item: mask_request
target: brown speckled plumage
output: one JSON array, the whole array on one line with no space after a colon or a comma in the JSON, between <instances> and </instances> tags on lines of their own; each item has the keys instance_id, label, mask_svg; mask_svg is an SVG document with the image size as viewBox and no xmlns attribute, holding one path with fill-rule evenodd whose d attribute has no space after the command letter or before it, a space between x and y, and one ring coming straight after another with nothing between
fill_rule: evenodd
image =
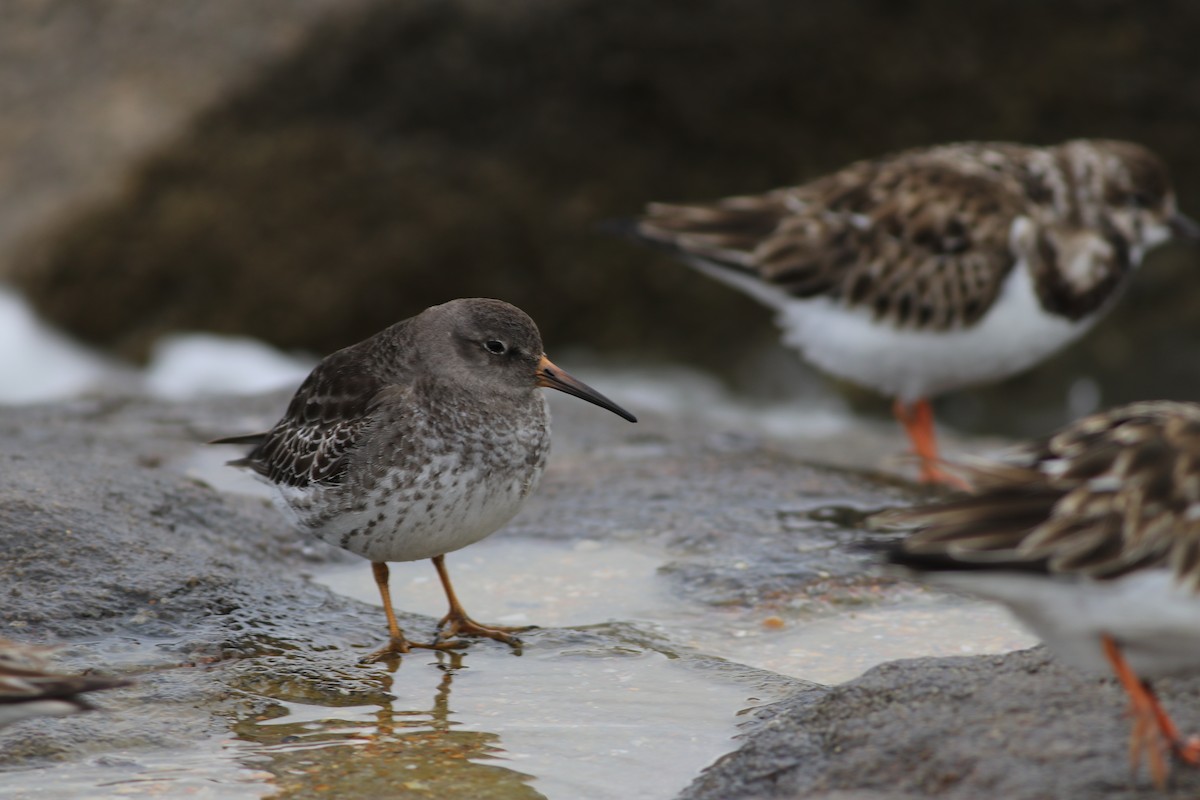
<instances>
[{"instance_id":1,"label":"brown speckled plumage","mask_svg":"<svg viewBox=\"0 0 1200 800\"><path fill-rule=\"evenodd\" d=\"M803 185L754 196L733 197L708 205L652 204L637 226L639 235L677 250L681 255L752 275L797 298L828 297L851 307L869 309L876 319L901 329L941 331L976 324L993 305L1009 272L1020 259L1029 262L1044 310L1075 321L1102 308L1142 254L1140 236L1147 221L1167 222L1176 211L1166 167L1152 152L1134 143L1098 140L1078 140L1043 148L1004 143L962 143L908 151L855 164Z\"/></svg>"},{"instance_id":2,"label":"brown speckled plumage","mask_svg":"<svg viewBox=\"0 0 1200 800\"><path fill-rule=\"evenodd\" d=\"M1013 452L1002 462L966 468L975 493L957 500L886 513L878 518L882 524L917 528L892 555L898 563L926 569L1012 569L1112 579L1144 567L1168 567L1181 584L1200 592L1200 404L1161 401L1132 404L1084 418L1045 439Z\"/></svg>"}]
</instances>

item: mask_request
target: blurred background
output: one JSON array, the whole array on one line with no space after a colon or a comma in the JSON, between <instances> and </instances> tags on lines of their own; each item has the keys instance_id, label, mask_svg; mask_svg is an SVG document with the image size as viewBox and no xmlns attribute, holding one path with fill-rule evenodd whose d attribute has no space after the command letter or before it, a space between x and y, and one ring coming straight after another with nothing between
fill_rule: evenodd
<instances>
[{"instance_id":1,"label":"blurred background","mask_svg":"<svg viewBox=\"0 0 1200 800\"><path fill-rule=\"evenodd\" d=\"M601 365L650 369L676 363L706 370L746 397L777 401L828 384L780 347L767 310L658 252L598 232L599 221L635 214L649 200L700 201L805 181L852 161L910 147L972 138L1046 144L1077 137L1112 137L1144 142L1169 163L1183 210L1200 218L1200 3L1075 0L1069 2L848 0L834 4L791 0L204 0L6 0L0 10L0 281L21 295L45 321L79 341L137 364L165 334L187 331L248 335L290 352L325 354L452 296L496 296L520 305L538 321L551 354L584 352ZM941 419L968 432L1039 433L1074 413L1139 398L1200 399L1200 250L1173 244L1149 257L1120 306L1087 339L1027 375L941 399ZM885 401L845 389L858 409L886 413Z\"/></svg>"}]
</instances>

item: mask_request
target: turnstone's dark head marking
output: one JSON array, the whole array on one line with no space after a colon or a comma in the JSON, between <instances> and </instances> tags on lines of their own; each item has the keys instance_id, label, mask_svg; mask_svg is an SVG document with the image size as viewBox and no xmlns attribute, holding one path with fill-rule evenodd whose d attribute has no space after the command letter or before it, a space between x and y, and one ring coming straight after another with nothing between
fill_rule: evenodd
<instances>
[{"instance_id":1,"label":"turnstone's dark head marking","mask_svg":"<svg viewBox=\"0 0 1200 800\"><path fill-rule=\"evenodd\" d=\"M545 355L537 326L524 312L500 300L460 299L436 306L325 358L302 383L283 417L269 432L217 441L254 445L247 456L229 463L250 469L277 488L281 506L302 530L371 560L388 617L391 642L374 657L406 652L410 645L396 623L387 591L387 562L433 558L452 606L432 647L449 648L456 634L476 634L518 644L505 629L481 626L468 618L455 597L443 563L444 554L484 538L512 518L543 472L549 446L549 417L539 387L553 388L594 403L634 423L634 416L552 363Z\"/></svg>"},{"instance_id":2,"label":"turnstone's dark head marking","mask_svg":"<svg viewBox=\"0 0 1200 800\"><path fill-rule=\"evenodd\" d=\"M1200 228L1178 213L1167 170L1154 153L1132 142L1078 139L1051 148L1002 143L962 143L913 150L857 163L803 185L701 205L652 204L635 226L639 236L670 248L701 271L745 291L776 310L786 341L824 371L897 398L897 408L924 462L923 477L937 480L936 449L924 399L940 392L1006 377L1037 363L1084 333L1110 306L1147 251L1173 237L1200 238Z\"/></svg>"},{"instance_id":3,"label":"turnstone's dark head marking","mask_svg":"<svg viewBox=\"0 0 1200 800\"><path fill-rule=\"evenodd\" d=\"M1200 405L1146 401L1084 418L1045 439L1010 453L1003 461L966 468L976 493L960 499L888 512L874 519L880 526L916 529L911 535L887 549L888 561L931 583L979 595L1005 604L1066 661L1088 671L1114 670L1132 697L1136 722L1132 752L1147 756L1156 784L1165 782L1167 747L1192 764L1200 764L1200 740L1184 741L1159 706L1145 679L1200 672Z\"/></svg>"}]
</instances>

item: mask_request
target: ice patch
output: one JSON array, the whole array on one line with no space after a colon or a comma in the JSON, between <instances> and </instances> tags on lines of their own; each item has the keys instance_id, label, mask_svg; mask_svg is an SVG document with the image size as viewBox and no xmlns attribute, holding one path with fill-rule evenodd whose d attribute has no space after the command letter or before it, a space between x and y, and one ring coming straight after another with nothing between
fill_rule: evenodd
<instances>
[{"instance_id":1,"label":"ice patch","mask_svg":"<svg viewBox=\"0 0 1200 800\"><path fill-rule=\"evenodd\" d=\"M203 395L226 394L256 394L299 385L317 362L290 356L254 339L239 337L196 333L167 336L155 345L145 376L145 387L150 394L165 399L180 400Z\"/></svg>"},{"instance_id":2,"label":"ice patch","mask_svg":"<svg viewBox=\"0 0 1200 800\"><path fill-rule=\"evenodd\" d=\"M0 286L0 403L17 404L63 399L79 395L109 380L123 369L121 365L71 340L39 320L24 300L7 288Z\"/></svg>"}]
</instances>

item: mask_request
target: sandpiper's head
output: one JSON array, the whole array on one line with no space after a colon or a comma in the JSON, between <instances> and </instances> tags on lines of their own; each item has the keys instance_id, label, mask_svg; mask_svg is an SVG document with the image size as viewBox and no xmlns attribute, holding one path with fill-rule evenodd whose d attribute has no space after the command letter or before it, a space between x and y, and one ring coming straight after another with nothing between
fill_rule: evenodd
<instances>
[{"instance_id":1,"label":"sandpiper's head","mask_svg":"<svg viewBox=\"0 0 1200 800\"><path fill-rule=\"evenodd\" d=\"M1065 147L1071 158L1073 179L1083 192L1090 192L1104 206L1104 220L1122 235L1139 256L1147 250L1172 238L1200 239L1200 225L1178 212L1168 171L1161 159L1148 149L1136 143L1110 140L1093 140L1068 143Z\"/></svg>"},{"instance_id":2,"label":"sandpiper's head","mask_svg":"<svg viewBox=\"0 0 1200 800\"><path fill-rule=\"evenodd\" d=\"M613 412L632 422L636 422L636 418L603 395L554 365L545 355L540 334L533 320L521 310L503 301L481 298L457 299L426 310L422 315L428 318L429 331L434 338L433 358L445 374L452 374L459 385L468 385L499 394L521 396L541 387L553 388L580 398Z\"/></svg>"}]
</instances>

